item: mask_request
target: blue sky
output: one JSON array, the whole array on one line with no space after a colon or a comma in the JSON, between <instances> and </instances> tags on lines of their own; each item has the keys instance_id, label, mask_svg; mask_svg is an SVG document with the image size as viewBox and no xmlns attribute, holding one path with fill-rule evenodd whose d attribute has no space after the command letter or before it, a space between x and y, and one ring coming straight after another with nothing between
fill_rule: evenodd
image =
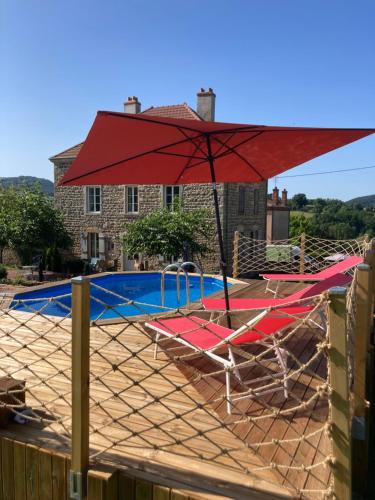
<instances>
[{"instance_id":1,"label":"blue sky","mask_svg":"<svg viewBox=\"0 0 375 500\"><path fill-rule=\"evenodd\" d=\"M35 175L53 179L53 169L48 157L84 139L98 109L122 110L122 103L128 95L138 95L143 107L184 102L195 108L196 94L200 87L213 87L217 96L216 120L281 125L343 127L375 127L375 31L373 27L375 8L374 0L266 0L207 0L203 1L149 0L65 1L51 0L0 0L0 55L1 59L0 96L0 176ZM310 197L335 197L343 199L375 193L375 169L352 173L278 180L279 188L286 187L290 193L304 192ZM291 174L375 165L375 135L287 172Z\"/></svg>"}]
</instances>

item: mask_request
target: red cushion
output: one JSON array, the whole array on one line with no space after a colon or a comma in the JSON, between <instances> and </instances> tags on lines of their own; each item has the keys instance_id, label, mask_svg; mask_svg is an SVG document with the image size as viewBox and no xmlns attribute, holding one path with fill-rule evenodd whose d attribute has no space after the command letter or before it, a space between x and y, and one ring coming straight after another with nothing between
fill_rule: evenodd
<instances>
[{"instance_id":1,"label":"red cushion","mask_svg":"<svg viewBox=\"0 0 375 500\"><path fill-rule=\"evenodd\" d=\"M186 317L172 318L164 320L155 321L147 323L149 326L161 329L172 335L179 334L179 337L185 340L198 349L208 349L212 348L222 340L230 336L235 330L216 324L195 316ZM234 345L249 343L259 340L278 331L295 322L296 320L295 316L303 316L313 308L310 305L303 307L291 307L273 311L260 320L251 331L249 330L234 338L230 343ZM284 314L289 314L294 316L287 316Z\"/></svg>"}]
</instances>

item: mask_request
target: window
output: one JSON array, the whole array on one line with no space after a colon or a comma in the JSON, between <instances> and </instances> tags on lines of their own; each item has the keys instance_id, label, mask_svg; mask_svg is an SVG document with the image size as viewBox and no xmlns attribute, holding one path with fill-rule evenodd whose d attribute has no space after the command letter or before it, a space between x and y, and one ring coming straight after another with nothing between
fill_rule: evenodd
<instances>
[{"instance_id":1,"label":"window","mask_svg":"<svg viewBox=\"0 0 375 500\"><path fill-rule=\"evenodd\" d=\"M126 213L132 214L134 213L138 213L139 211L138 198L138 186L126 186L125 202L126 204Z\"/></svg>"},{"instance_id":2,"label":"window","mask_svg":"<svg viewBox=\"0 0 375 500\"><path fill-rule=\"evenodd\" d=\"M253 213L254 215L258 215L259 213L259 189L255 189L254 192L254 200Z\"/></svg>"},{"instance_id":3,"label":"window","mask_svg":"<svg viewBox=\"0 0 375 500\"><path fill-rule=\"evenodd\" d=\"M238 197L238 215L244 215L245 213L245 186L239 186Z\"/></svg>"},{"instance_id":4,"label":"window","mask_svg":"<svg viewBox=\"0 0 375 500\"><path fill-rule=\"evenodd\" d=\"M87 236L88 257L90 259L94 258L98 259L99 257L99 234L97 233L88 233Z\"/></svg>"},{"instance_id":5,"label":"window","mask_svg":"<svg viewBox=\"0 0 375 500\"><path fill-rule=\"evenodd\" d=\"M101 211L101 190L100 186L95 186L91 187L91 186L86 188L86 194L87 212L92 213L100 213Z\"/></svg>"},{"instance_id":6,"label":"window","mask_svg":"<svg viewBox=\"0 0 375 500\"><path fill-rule=\"evenodd\" d=\"M165 207L173 211L174 207L178 199L179 200L181 196L181 186L165 186L164 191L164 203Z\"/></svg>"}]
</instances>

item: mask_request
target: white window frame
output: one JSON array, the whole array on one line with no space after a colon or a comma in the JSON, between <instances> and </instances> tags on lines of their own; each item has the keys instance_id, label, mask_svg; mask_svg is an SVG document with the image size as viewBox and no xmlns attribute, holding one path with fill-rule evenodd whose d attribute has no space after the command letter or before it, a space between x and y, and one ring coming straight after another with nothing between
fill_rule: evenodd
<instances>
[{"instance_id":1,"label":"white window frame","mask_svg":"<svg viewBox=\"0 0 375 500\"><path fill-rule=\"evenodd\" d=\"M176 198L177 199L182 200L182 186L180 185L165 185L163 188L163 204L164 208L169 208L172 212L173 210L173 206ZM167 200L168 195L167 192L168 189L172 189L172 194L171 201L170 205L168 205ZM175 194L174 190L178 190L178 195Z\"/></svg>"},{"instance_id":2,"label":"white window frame","mask_svg":"<svg viewBox=\"0 0 375 500\"><path fill-rule=\"evenodd\" d=\"M102 212L102 190L101 186L86 186L86 190L85 191L86 195L85 197L86 209L86 213L89 214L101 214ZM96 210L97 206L96 201L97 192L95 191L94 198L95 196L94 206L94 210L90 210L90 190L94 190L99 190L99 210Z\"/></svg>"},{"instance_id":3,"label":"white window frame","mask_svg":"<svg viewBox=\"0 0 375 500\"><path fill-rule=\"evenodd\" d=\"M137 185L126 185L125 188L125 213L131 215L135 214L135 215L139 214L139 186ZM129 189L133 190L133 194L132 195L133 198L132 203L133 208L134 206L134 191L135 187L137 190L137 210L129 210Z\"/></svg>"},{"instance_id":4,"label":"white window frame","mask_svg":"<svg viewBox=\"0 0 375 500\"><path fill-rule=\"evenodd\" d=\"M88 232L87 235L87 252L88 258L89 260L94 259L99 259L100 257L100 234L97 232ZM92 251L92 247L93 243L92 240L95 235L95 241L94 243L95 247L95 251L93 255Z\"/></svg>"}]
</instances>

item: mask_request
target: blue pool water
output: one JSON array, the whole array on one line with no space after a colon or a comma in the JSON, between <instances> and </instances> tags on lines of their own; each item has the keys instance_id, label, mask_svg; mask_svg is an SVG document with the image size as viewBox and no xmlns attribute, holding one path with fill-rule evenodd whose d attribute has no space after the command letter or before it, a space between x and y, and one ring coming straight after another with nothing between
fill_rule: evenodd
<instances>
[{"instance_id":1,"label":"blue pool water","mask_svg":"<svg viewBox=\"0 0 375 500\"><path fill-rule=\"evenodd\" d=\"M161 273L112 274L91 279L90 316L92 320L99 318L103 319L133 316L145 314L153 314L167 310L161 307ZM31 312L40 311L44 314L58 316L68 316L71 308L71 284L67 283L32 291L20 293L15 295L12 305L15 309ZM186 283L184 275L180 275L180 302L177 301L176 284L176 274L165 274L165 307L173 309L186 305ZM210 277L204 277L204 297L223 290L223 284L222 280ZM196 276L189 276L190 301L192 302L200 299L200 278ZM126 304L127 300L136 302L136 304ZM45 299L57 298L51 301Z\"/></svg>"}]
</instances>

